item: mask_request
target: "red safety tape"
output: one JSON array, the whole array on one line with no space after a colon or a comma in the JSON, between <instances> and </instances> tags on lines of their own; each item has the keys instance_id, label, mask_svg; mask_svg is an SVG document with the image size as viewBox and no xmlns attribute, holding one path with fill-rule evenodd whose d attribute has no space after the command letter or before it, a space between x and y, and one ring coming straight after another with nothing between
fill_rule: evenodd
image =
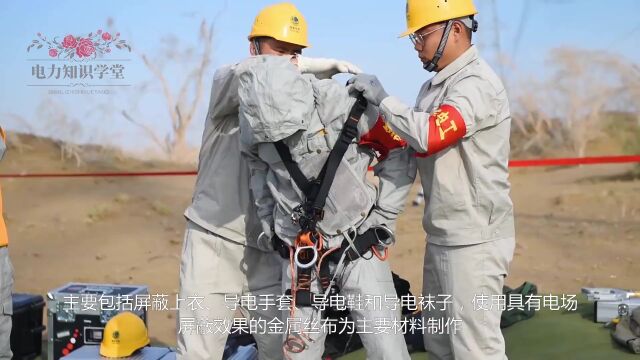
<instances>
[{"instance_id":1,"label":"red safety tape","mask_svg":"<svg viewBox=\"0 0 640 360\"><path fill-rule=\"evenodd\" d=\"M108 172L86 173L33 173L11 174L0 174L0 178L49 178L72 177L129 177L152 176L192 176L198 173L195 171L169 171L165 172Z\"/></svg>"},{"instance_id":2,"label":"red safety tape","mask_svg":"<svg viewBox=\"0 0 640 360\"><path fill-rule=\"evenodd\" d=\"M598 164L631 163L640 163L640 155L633 155L629 156L615 156L593 157L571 158L540 159L522 160L513 160L509 162L509 167L527 167L560 166L591 165ZM32 173L10 174L0 174L0 178L51 178L74 177L130 177L153 176L190 176L197 175L197 171L164 171L150 172L106 172L84 173Z\"/></svg>"},{"instance_id":3,"label":"red safety tape","mask_svg":"<svg viewBox=\"0 0 640 360\"><path fill-rule=\"evenodd\" d=\"M633 155L629 156L613 156L593 157L571 158L540 159L522 160L513 160L509 162L509 167L529 167L552 166L564 166L587 165L602 164L625 163L633 163L640 162L640 155Z\"/></svg>"}]
</instances>

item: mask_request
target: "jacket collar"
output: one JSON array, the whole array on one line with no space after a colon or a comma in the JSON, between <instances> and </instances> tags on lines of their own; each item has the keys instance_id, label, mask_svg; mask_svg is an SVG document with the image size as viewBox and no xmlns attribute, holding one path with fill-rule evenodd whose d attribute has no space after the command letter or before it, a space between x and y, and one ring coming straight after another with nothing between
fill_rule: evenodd
<instances>
[{"instance_id":1,"label":"jacket collar","mask_svg":"<svg viewBox=\"0 0 640 360\"><path fill-rule=\"evenodd\" d=\"M432 85L437 85L443 82L456 73L461 70L467 65L472 62L478 59L479 57L478 51L475 45L473 45L455 60L440 71L434 76L431 82Z\"/></svg>"}]
</instances>

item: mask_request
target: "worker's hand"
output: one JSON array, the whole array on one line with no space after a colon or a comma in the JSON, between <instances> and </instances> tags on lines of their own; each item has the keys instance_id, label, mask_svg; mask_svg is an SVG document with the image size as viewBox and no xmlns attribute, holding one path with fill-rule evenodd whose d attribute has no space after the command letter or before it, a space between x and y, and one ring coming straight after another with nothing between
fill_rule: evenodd
<instances>
[{"instance_id":1,"label":"worker's hand","mask_svg":"<svg viewBox=\"0 0 640 360\"><path fill-rule=\"evenodd\" d=\"M298 54L297 58L297 62L299 69L302 73L312 73L319 79L328 79L339 73L359 74L363 72L355 65L345 61L327 58L316 58L304 57Z\"/></svg>"},{"instance_id":2,"label":"worker's hand","mask_svg":"<svg viewBox=\"0 0 640 360\"><path fill-rule=\"evenodd\" d=\"M358 234L360 235L364 233L370 229L377 226L383 225L394 231L395 223L395 219L392 215L377 207L374 207L367 218L358 229Z\"/></svg>"},{"instance_id":3,"label":"worker's hand","mask_svg":"<svg viewBox=\"0 0 640 360\"><path fill-rule=\"evenodd\" d=\"M378 79L375 75L367 74L359 74L350 79L347 83L351 88L363 93L364 98L372 105L379 106L383 99L389 96L384 89L382 85Z\"/></svg>"}]
</instances>

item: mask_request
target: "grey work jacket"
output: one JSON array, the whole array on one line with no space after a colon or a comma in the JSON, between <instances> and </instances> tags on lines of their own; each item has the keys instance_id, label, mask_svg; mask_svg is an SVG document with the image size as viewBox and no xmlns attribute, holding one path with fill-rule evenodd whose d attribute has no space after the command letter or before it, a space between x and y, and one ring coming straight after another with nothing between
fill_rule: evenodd
<instances>
[{"instance_id":1,"label":"grey work jacket","mask_svg":"<svg viewBox=\"0 0 640 360\"><path fill-rule=\"evenodd\" d=\"M429 117L443 104L455 107L462 116L467 132L461 140L449 147L428 157L418 158L418 168L426 198L423 226L428 236L428 241L440 245L468 245L514 236L514 218L508 178L509 144L511 119L507 94L499 78L484 60L480 58L476 48L472 46L461 56L438 73L421 87L414 109L408 107L395 97L386 97L379 106L384 118L394 131L409 143L417 152L424 153L428 151Z\"/></svg>"},{"instance_id":2,"label":"grey work jacket","mask_svg":"<svg viewBox=\"0 0 640 360\"><path fill-rule=\"evenodd\" d=\"M236 65L230 65L217 70L214 76L210 100L199 157L198 171L192 203L185 211L185 217L209 231L233 241L255 247L257 238L261 230L249 188L249 171L246 161L241 155L239 144L238 95L238 81L234 71Z\"/></svg>"}]
</instances>

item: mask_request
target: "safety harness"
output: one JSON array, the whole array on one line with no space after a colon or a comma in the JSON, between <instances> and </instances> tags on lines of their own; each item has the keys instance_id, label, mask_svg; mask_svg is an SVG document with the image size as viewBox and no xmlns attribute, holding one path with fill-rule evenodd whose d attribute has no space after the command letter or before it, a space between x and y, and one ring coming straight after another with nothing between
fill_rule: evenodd
<instances>
[{"instance_id":1,"label":"safety harness","mask_svg":"<svg viewBox=\"0 0 640 360\"><path fill-rule=\"evenodd\" d=\"M317 229L317 223L323 219L326 200L337 171L346 151L358 134L358 123L367 106L367 102L361 94L352 107L338 138L317 178L307 179L297 164L292 158L289 148L282 140L274 143L276 149L292 179L305 196L305 201L292 210L291 220L301 228L291 248L279 238L275 238L275 246L281 256L296 265L296 281L290 292L296 307L308 307L313 305L315 296L310 290L313 271L315 267L324 294L337 294L339 288L332 282L333 276L330 270L329 261L336 263L352 261L361 257L370 250L381 259L386 259L387 251L386 247L393 239L393 235L389 229L382 227L372 229L360 235L354 234L345 234L345 241L337 248L325 249L322 235ZM378 247L385 247L384 256L379 256Z\"/></svg>"}]
</instances>

